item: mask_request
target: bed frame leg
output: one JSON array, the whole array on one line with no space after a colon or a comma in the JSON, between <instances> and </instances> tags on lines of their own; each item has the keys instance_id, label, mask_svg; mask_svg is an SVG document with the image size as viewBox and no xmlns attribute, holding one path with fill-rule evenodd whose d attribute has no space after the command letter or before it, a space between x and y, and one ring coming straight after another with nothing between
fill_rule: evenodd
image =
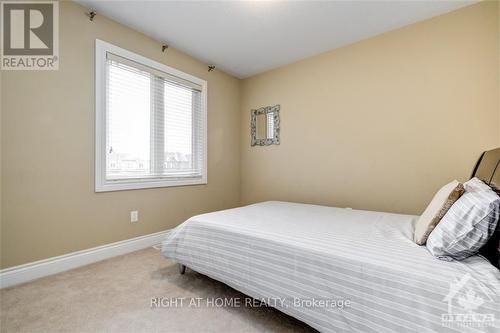
<instances>
[{"instance_id":1,"label":"bed frame leg","mask_svg":"<svg viewBox=\"0 0 500 333\"><path fill-rule=\"evenodd\" d=\"M186 266L182 264L178 264L179 272L181 275L185 274L186 268Z\"/></svg>"}]
</instances>

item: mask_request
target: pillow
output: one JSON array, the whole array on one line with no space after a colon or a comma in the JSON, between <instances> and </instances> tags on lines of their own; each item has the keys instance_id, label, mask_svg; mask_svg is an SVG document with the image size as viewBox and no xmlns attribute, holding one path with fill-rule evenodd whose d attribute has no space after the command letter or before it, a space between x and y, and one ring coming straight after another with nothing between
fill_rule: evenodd
<instances>
[{"instance_id":1,"label":"pillow","mask_svg":"<svg viewBox=\"0 0 500 333\"><path fill-rule=\"evenodd\" d=\"M485 245L494 232L500 216L500 197L480 180L476 178L474 178L464 184L465 192L453 205L448 211L440 222L429 235L426 246L431 253L439 259L448 260L454 259L461 260L477 253L481 247Z\"/></svg>"},{"instance_id":2,"label":"pillow","mask_svg":"<svg viewBox=\"0 0 500 333\"><path fill-rule=\"evenodd\" d=\"M476 177L474 177L468 181L463 184L466 191L471 191L469 192L476 191L492 191L494 192L492 188L484 182Z\"/></svg>"},{"instance_id":3,"label":"pillow","mask_svg":"<svg viewBox=\"0 0 500 333\"><path fill-rule=\"evenodd\" d=\"M416 223L414 233L414 240L417 244L421 245L425 244L428 237L431 232L440 221L453 204L457 201L464 192L464 186L456 180L454 180L441 188L435 195L425 210Z\"/></svg>"}]
</instances>

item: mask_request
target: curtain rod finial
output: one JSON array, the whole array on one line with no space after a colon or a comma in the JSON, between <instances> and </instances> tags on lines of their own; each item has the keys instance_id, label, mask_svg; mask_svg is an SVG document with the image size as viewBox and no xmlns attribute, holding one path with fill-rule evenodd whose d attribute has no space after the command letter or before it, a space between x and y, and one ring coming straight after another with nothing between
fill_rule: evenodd
<instances>
[{"instance_id":1,"label":"curtain rod finial","mask_svg":"<svg viewBox=\"0 0 500 333\"><path fill-rule=\"evenodd\" d=\"M96 15L97 15L96 11L90 11L88 14L88 16L91 22L92 21L93 21Z\"/></svg>"}]
</instances>

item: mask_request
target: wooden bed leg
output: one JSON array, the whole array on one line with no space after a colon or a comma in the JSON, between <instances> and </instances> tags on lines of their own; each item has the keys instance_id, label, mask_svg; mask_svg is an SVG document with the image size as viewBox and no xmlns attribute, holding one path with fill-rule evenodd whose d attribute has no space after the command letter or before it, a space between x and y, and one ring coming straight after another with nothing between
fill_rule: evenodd
<instances>
[{"instance_id":1,"label":"wooden bed leg","mask_svg":"<svg viewBox=\"0 0 500 333\"><path fill-rule=\"evenodd\" d=\"M182 275L185 274L186 268L186 266L182 264L178 264L179 269L179 273Z\"/></svg>"}]
</instances>

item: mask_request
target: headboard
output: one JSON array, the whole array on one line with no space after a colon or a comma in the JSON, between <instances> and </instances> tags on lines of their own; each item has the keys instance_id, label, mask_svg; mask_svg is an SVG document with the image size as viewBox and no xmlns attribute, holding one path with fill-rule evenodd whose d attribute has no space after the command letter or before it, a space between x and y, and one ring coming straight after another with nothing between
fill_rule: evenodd
<instances>
[{"instance_id":1,"label":"headboard","mask_svg":"<svg viewBox=\"0 0 500 333\"><path fill-rule=\"evenodd\" d=\"M472 177L476 177L482 180L493 188L496 192L500 194L500 148L486 151L480 157L473 171ZM489 239L487 244L478 252L485 257L495 266L500 269L500 223L498 223L494 235Z\"/></svg>"},{"instance_id":2,"label":"headboard","mask_svg":"<svg viewBox=\"0 0 500 333\"><path fill-rule=\"evenodd\" d=\"M476 177L482 180L486 183L495 188L500 188L500 148L486 151L482 154L477 163L475 167L473 172L472 177Z\"/></svg>"}]
</instances>

